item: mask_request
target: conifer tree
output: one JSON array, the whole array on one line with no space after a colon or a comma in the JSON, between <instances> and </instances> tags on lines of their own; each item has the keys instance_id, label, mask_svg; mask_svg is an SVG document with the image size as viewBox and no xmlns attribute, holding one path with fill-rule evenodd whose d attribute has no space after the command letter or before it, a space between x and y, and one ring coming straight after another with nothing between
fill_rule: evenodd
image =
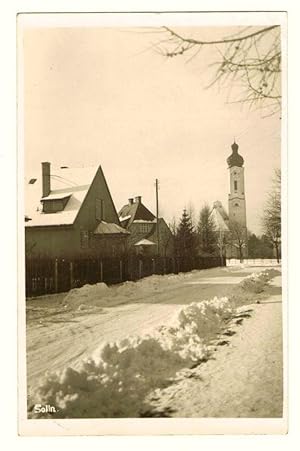
<instances>
[{"instance_id":1,"label":"conifer tree","mask_svg":"<svg viewBox=\"0 0 300 451\"><path fill-rule=\"evenodd\" d=\"M184 257L192 257L196 255L196 235L192 223L191 219L185 208L184 208L180 222L177 228L176 239L176 247L178 255Z\"/></svg>"},{"instance_id":2,"label":"conifer tree","mask_svg":"<svg viewBox=\"0 0 300 451\"><path fill-rule=\"evenodd\" d=\"M216 226L213 219L211 215L211 210L207 204L203 206L200 212L199 220L198 225L199 249L202 255L212 255L216 253L217 247L217 243Z\"/></svg>"}]
</instances>

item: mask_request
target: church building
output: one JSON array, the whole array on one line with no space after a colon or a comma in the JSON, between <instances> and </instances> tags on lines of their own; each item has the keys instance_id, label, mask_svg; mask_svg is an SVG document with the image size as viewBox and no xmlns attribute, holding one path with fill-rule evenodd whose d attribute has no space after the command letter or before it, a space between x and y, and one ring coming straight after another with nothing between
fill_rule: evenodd
<instances>
[{"instance_id":1,"label":"church building","mask_svg":"<svg viewBox=\"0 0 300 451\"><path fill-rule=\"evenodd\" d=\"M244 167L244 159L238 152L239 147L235 140L231 147L232 151L231 155L227 158L227 162L229 170L229 181L228 210L228 216L220 201L214 202L212 213L217 229L223 237L224 246L227 258L243 258L247 257L247 231L246 208L245 190Z\"/></svg>"}]
</instances>

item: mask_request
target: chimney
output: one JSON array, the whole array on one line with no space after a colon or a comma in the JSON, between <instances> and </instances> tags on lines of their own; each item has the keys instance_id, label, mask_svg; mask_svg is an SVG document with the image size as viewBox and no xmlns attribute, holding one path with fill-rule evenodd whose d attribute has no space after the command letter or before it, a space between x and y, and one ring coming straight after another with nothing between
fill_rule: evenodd
<instances>
[{"instance_id":1,"label":"chimney","mask_svg":"<svg viewBox=\"0 0 300 451\"><path fill-rule=\"evenodd\" d=\"M133 204L133 198L129 198L128 201L130 206L131 205Z\"/></svg>"},{"instance_id":2,"label":"chimney","mask_svg":"<svg viewBox=\"0 0 300 451\"><path fill-rule=\"evenodd\" d=\"M141 202L142 197L140 196L136 196L135 199L135 203L136 203L140 204Z\"/></svg>"},{"instance_id":3,"label":"chimney","mask_svg":"<svg viewBox=\"0 0 300 451\"><path fill-rule=\"evenodd\" d=\"M50 193L50 163L48 162L42 162L42 197L47 197Z\"/></svg>"}]
</instances>

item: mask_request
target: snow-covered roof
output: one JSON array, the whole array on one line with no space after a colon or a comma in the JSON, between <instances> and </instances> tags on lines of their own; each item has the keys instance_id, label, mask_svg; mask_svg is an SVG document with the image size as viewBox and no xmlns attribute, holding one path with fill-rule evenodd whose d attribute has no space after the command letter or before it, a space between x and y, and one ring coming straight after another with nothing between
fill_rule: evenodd
<instances>
[{"instance_id":1,"label":"snow-covered roof","mask_svg":"<svg viewBox=\"0 0 300 451\"><path fill-rule=\"evenodd\" d=\"M123 206L119 212L119 219L122 226L127 228L134 222L138 221L142 222L146 222L150 221L151 222L155 219L155 215L146 208L143 204L141 200L141 196L137 196L134 202L132 201L127 204Z\"/></svg>"},{"instance_id":2,"label":"snow-covered roof","mask_svg":"<svg viewBox=\"0 0 300 451\"><path fill-rule=\"evenodd\" d=\"M227 213L223 206L221 201L215 201L213 204L213 208L218 210L218 211L224 220L225 222L229 220L228 214Z\"/></svg>"},{"instance_id":3,"label":"snow-covered roof","mask_svg":"<svg viewBox=\"0 0 300 451\"><path fill-rule=\"evenodd\" d=\"M42 210L41 198L42 199L42 171L38 174L30 174L27 180L25 180L25 215L29 220L26 221L26 227L44 226L68 225L73 224L83 202L96 174L98 167L71 168L58 168L51 166L50 184L51 188L50 194L42 200L52 199L62 199L70 197L65 207L62 211L51 213L44 213ZM34 179L37 180L33 183L28 183Z\"/></svg>"},{"instance_id":4,"label":"snow-covered roof","mask_svg":"<svg viewBox=\"0 0 300 451\"><path fill-rule=\"evenodd\" d=\"M211 217L212 217L216 226L216 229L219 231L225 231L223 232L229 231L229 229L222 215L219 210L219 209L214 207L211 213Z\"/></svg>"},{"instance_id":5,"label":"snow-covered roof","mask_svg":"<svg viewBox=\"0 0 300 451\"><path fill-rule=\"evenodd\" d=\"M49 200L61 200L66 199L66 198L71 196L72 194L72 192L68 193L52 193L47 196L41 198L42 201Z\"/></svg>"},{"instance_id":6,"label":"snow-covered roof","mask_svg":"<svg viewBox=\"0 0 300 451\"><path fill-rule=\"evenodd\" d=\"M147 239L143 239L134 244L136 246L150 246L155 245L157 244Z\"/></svg>"},{"instance_id":7,"label":"snow-covered roof","mask_svg":"<svg viewBox=\"0 0 300 451\"><path fill-rule=\"evenodd\" d=\"M131 218L131 215L126 215L128 216L123 216L125 217L121 216L119 218L120 222L125 221Z\"/></svg>"},{"instance_id":8,"label":"snow-covered roof","mask_svg":"<svg viewBox=\"0 0 300 451\"><path fill-rule=\"evenodd\" d=\"M97 226L94 232L94 234L98 235L99 234L131 234L127 230L114 223L106 223L105 221L101 221Z\"/></svg>"}]
</instances>

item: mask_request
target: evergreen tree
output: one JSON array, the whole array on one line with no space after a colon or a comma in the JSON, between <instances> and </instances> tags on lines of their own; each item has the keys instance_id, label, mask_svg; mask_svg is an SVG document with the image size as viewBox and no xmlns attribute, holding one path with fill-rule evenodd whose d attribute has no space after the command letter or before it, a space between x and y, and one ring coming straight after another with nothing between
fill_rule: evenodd
<instances>
[{"instance_id":1,"label":"evergreen tree","mask_svg":"<svg viewBox=\"0 0 300 451\"><path fill-rule=\"evenodd\" d=\"M261 248L260 244L261 244L259 239L254 233L250 233L248 237L248 258L262 258L261 253Z\"/></svg>"},{"instance_id":2,"label":"evergreen tree","mask_svg":"<svg viewBox=\"0 0 300 451\"><path fill-rule=\"evenodd\" d=\"M196 237L190 216L184 208L180 222L177 228L176 235L176 248L178 256L184 257L196 255Z\"/></svg>"},{"instance_id":3,"label":"evergreen tree","mask_svg":"<svg viewBox=\"0 0 300 451\"><path fill-rule=\"evenodd\" d=\"M263 234L260 239L261 241L262 253L262 257L267 258L272 258L274 257L273 250L273 245L270 239L264 234Z\"/></svg>"},{"instance_id":4,"label":"evergreen tree","mask_svg":"<svg viewBox=\"0 0 300 451\"><path fill-rule=\"evenodd\" d=\"M199 249L202 255L212 255L216 253L217 247L217 243L216 226L214 221L211 215L211 210L207 204L201 209L200 213L198 227Z\"/></svg>"},{"instance_id":5,"label":"evergreen tree","mask_svg":"<svg viewBox=\"0 0 300 451\"><path fill-rule=\"evenodd\" d=\"M250 233L248 237L248 257L251 258L272 258L273 256L273 247L272 243L265 234L258 238L255 234L251 233Z\"/></svg>"}]
</instances>

